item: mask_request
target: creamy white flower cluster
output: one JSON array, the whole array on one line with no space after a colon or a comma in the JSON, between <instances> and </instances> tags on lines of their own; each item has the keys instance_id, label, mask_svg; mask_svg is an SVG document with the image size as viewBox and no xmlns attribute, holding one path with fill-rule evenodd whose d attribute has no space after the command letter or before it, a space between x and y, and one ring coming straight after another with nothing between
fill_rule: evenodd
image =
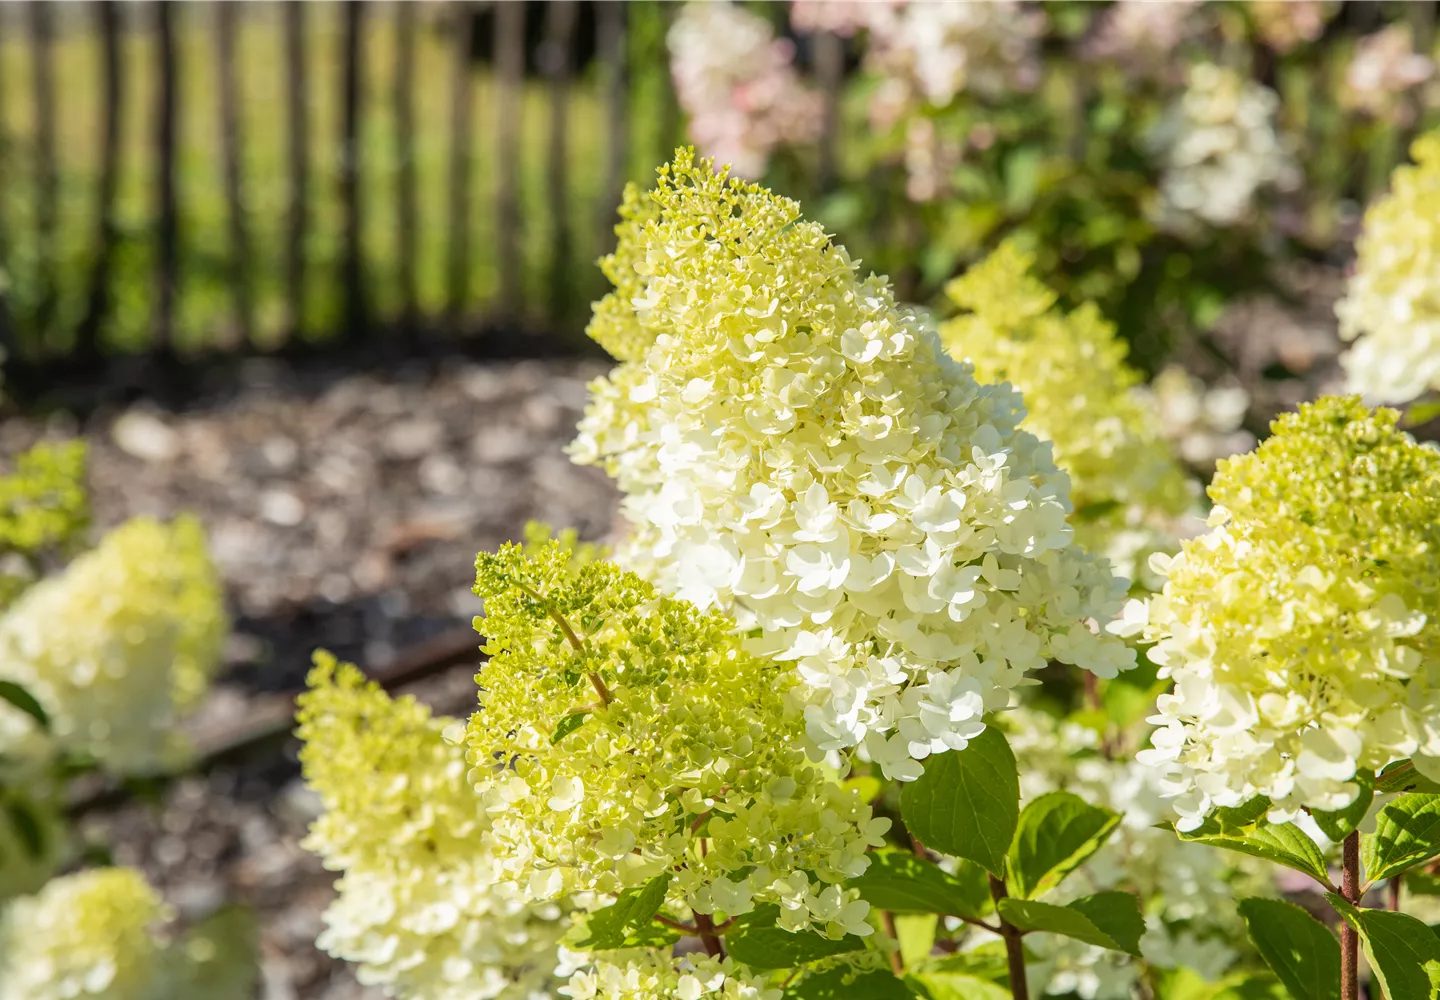
<instances>
[{"instance_id":1,"label":"creamy white flower cluster","mask_svg":"<svg viewBox=\"0 0 1440 1000\"><path fill-rule=\"evenodd\" d=\"M1440 134L1430 134L1416 141L1412 148L1413 165L1400 166L1392 176L1390 192L1369 207L1357 247L1358 259L1346 295L1335 307L1342 337L1355 343L1342 358L1349 389L1379 402L1405 403L1440 385Z\"/></svg>"},{"instance_id":2,"label":"creamy white flower cluster","mask_svg":"<svg viewBox=\"0 0 1440 1000\"><path fill-rule=\"evenodd\" d=\"M1198 0L1174 0L1158 3L1147 0L1118 0L1097 18L1096 26L1080 46L1081 57L1098 62L1115 62L1129 75L1140 78L1155 78L1168 81L1180 71L1184 63L1176 59L1176 48L1192 35L1197 27L1195 13L1201 6Z\"/></svg>"},{"instance_id":3,"label":"creamy white flower cluster","mask_svg":"<svg viewBox=\"0 0 1440 1000\"><path fill-rule=\"evenodd\" d=\"M329 654L319 654L300 706L301 758L307 781L321 797L326 810L313 826L304 846L320 855L327 868L344 871L317 945L334 956L357 963L361 983L380 985L409 1000L528 1000L555 988L556 947L567 925L560 904L531 902L523 887L507 881L481 798L469 787L464 747L447 741L441 731L459 721L436 717L411 698L391 699L350 665L338 665Z\"/></svg>"},{"instance_id":4,"label":"creamy white flower cluster","mask_svg":"<svg viewBox=\"0 0 1440 1000\"><path fill-rule=\"evenodd\" d=\"M772 150L783 143L803 144L817 139L822 123L822 96L805 86L794 69L794 45L787 39L776 39L768 21L728 0L706 0L684 4L668 35L672 74L679 102L690 117L689 132L697 147L720 163L728 163L738 175L755 178L763 174Z\"/></svg>"},{"instance_id":5,"label":"creamy white flower cluster","mask_svg":"<svg viewBox=\"0 0 1440 1000\"><path fill-rule=\"evenodd\" d=\"M91 869L52 880L36 896L22 897L9 904L0 918L0 995L7 1000L151 1000L161 976L161 951L152 935L152 927L166 917L164 904L140 874L131 868Z\"/></svg>"},{"instance_id":6,"label":"creamy white flower cluster","mask_svg":"<svg viewBox=\"0 0 1440 1000\"><path fill-rule=\"evenodd\" d=\"M92 756L102 767L117 773L146 773L172 766L182 758L186 747L175 725L199 702L218 663L227 627L219 578L205 550L203 530L195 520L183 517L168 525L139 517L108 533L96 549L75 559L63 573L32 586L0 619L0 678L18 683L36 697L49 714L54 748ZM6 703L0 704L2 749L6 753L36 752L46 746L26 718Z\"/></svg>"},{"instance_id":7,"label":"creamy white flower cluster","mask_svg":"<svg viewBox=\"0 0 1440 1000\"><path fill-rule=\"evenodd\" d=\"M1439 609L1432 584L1440 557L1440 455L1397 429L1394 410L1368 411L1356 397L1327 397L1275 422L1273 435L1253 453L1221 462L1209 492L1215 503L1209 534L1190 542L1176 558L1151 557L1167 582L1147 609L1135 602L1119 631L1143 632L1155 645L1149 657L1174 684L1158 701L1151 747L1136 758L1165 772L1165 794L1173 796L1181 830L1195 829L1214 807L1236 807L1263 795L1272 821L1291 819L1303 809L1336 810L1349 805L1357 793L1357 774L1409 756L1423 773L1440 774L1440 689L1434 653Z\"/></svg>"},{"instance_id":8,"label":"creamy white flower cluster","mask_svg":"<svg viewBox=\"0 0 1440 1000\"><path fill-rule=\"evenodd\" d=\"M720 960L700 954L691 954L675 960L652 951L618 952L598 959L575 972L557 992L574 1000L731 1000L780 1000L782 990L768 985L764 976L756 975L730 960Z\"/></svg>"},{"instance_id":9,"label":"creamy white flower cluster","mask_svg":"<svg viewBox=\"0 0 1440 1000\"><path fill-rule=\"evenodd\" d=\"M882 278L860 279L855 263L791 202L696 166L683 151L653 194L659 217L620 226L621 252L644 282L629 302L597 307L596 334L631 351L610 378L598 380L571 454L581 463L601 463L618 480L634 532L617 557L691 602L732 612L754 651L793 663L806 693L805 719L813 753L859 748L891 778L914 779L928 754L962 747L983 728L983 712L1004 708L1027 672L1054 658L1109 676L1133 664L1133 652L1092 632L1085 620L1110 618L1123 588L1105 565L1072 545L1067 478L1055 466L1048 446L1020 428L1022 401L1007 385L981 386L893 296ZM629 316L631 336L616 335Z\"/></svg>"},{"instance_id":10,"label":"creamy white flower cluster","mask_svg":"<svg viewBox=\"0 0 1440 1000\"><path fill-rule=\"evenodd\" d=\"M1193 229L1197 221L1221 227L1237 225L1253 217L1257 195L1267 188L1289 184L1295 171L1276 130L1275 117L1280 102L1275 92L1229 69L1205 62L1191 67L1187 89L1165 115L1150 136L1150 143L1165 165L1160 187L1160 224L1182 232Z\"/></svg>"}]
</instances>

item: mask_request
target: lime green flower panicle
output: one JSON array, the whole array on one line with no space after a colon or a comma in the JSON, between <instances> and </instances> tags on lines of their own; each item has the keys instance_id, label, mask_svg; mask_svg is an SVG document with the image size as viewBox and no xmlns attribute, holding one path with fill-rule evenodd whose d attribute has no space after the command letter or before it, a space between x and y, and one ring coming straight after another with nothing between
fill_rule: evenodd
<instances>
[{"instance_id":1,"label":"lime green flower panicle","mask_svg":"<svg viewBox=\"0 0 1440 1000\"><path fill-rule=\"evenodd\" d=\"M151 929L168 915L164 904L138 871L126 868L93 869L51 880L37 895L14 900L0 919L0 995L9 1000L151 1000L160 971L160 953Z\"/></svg>"},{"instance_id":2,"label":"lime green flower panicle","mask_svg":"<svg viewBox=\"0 0 1440 1000\"><path fill-rule=\"evenodd\" d=\"M562 925L557 907L530 905L517 887L504 881L483 804L468 783L464 747L445 739L446 729L461 730L458 721L436 716L409 696L393 699L356 669L320 651L299 704L300 758L306 780L324 807L304 843L330 869L344 871L337 900L326 910L319 946L336 957L357 963L361 982L382 986L406 1000L465 1000L476 996L520 1000L550 988Z\"/></svg>"},{"instance_id":3,"label":"lime green flower panicle","mask_svg":"<svg viewBox=\"0 0 1440 1000\"><path fill-rule=\"evenodd\" d=\"M1342 359L1350 390L1385 403L1404 403L1440 386L1440 135L1439 131L1419 138L1411 148L1414 164L1401 166L1392 175L1390 192L1376 201L1366 212L1362 234L1357 244L1357 262L1345 297L1336 306L1341 336L1355 343Z\"/></svg>"},{"instance_id":4,"label":"lime green flower panicle","mask_svg":"<svg viewBox=\"0 0 1440 1000\"><path fill-rule=\"evenodd\" d=\"M1106 563L1074 547L1067 482L1046 445L1018 426L1024 409L1009 386L982 386L894 296L883 277L860 277L857 263L790 200L734 178L681 149L648 196L656 214L626 232L624 283L596 307L596 317L626 313L647 335L627 340L614 373L598 382L570 453L576 461L601 465L617 481L632 530L616 559L672 596L735 616L747 652L788 663L801 683L806 747L816 755L854 750L894 779L914 779L928 754L962 748L983 729L984 712L1005 708L1028 671L1053 658L1111 675L1133 663L1133 653L1086 628L1084 621L1111 617L1123 592Z\"/></svg>"},{"instance_id":5,"label":"lime green flower panicle","mask_svg":"<svg viewBox=\"0 0 1440 1000\"><path fill-rule=\"evenodd\" d=\"M1074 522L1079 541L1118 560L1123 550L1174 546L1173 523L1195 505L1195 491L1163 437L1153 405L1135 391L1141 376L1126 364L1126 345L1091 303L1067 314L1056 307L1056 295L1029 272L1034 259L1011 240L946 288L950 297L965 312L942 325L940 335L950 353L973 364L977 379L988 382L1009 382L1023 393L1029 429L1054 443L1056 464L1070 475Z\"/></svg>"},{"instance_id":6,"label":"lime green flower panicle","mask_svg":"<svg viewBox=\"0 0 1440 1000\"><path fill-rule=\"evenodd\" d=\"M220 580L206 550L203 530L196 520L182 516L169 525L139 517L110 532L96 549L76 558L63 573L31 586L0 620L0 677L19 683L38 699L50 715L55 746L66 751L88 755L115 773L145 773L174 767L188 750L175 726L200 701L217 666L228 626ZM5 724L0 730L24 743L25 731Z\"/></svg>"},{"instance_id":7,"label":"lime green flower panicle","mask_svg":"<svg viewBox=\"0 0 1440 1000\"><path fill-rule=\"evenodd\" d=\"M793 682L783 667L743 652L731 619L658 593L652 585L606 561L573 568L571 553L557 543L531 556L515 545L477 558L477 589L488 615L477 621L489 658L477 676L482 703L467 727L472 779L487 803L506 873L541 900L586 891L614 893L669 873L671 898L701 913L738 915L760 902L779 902L786 927L815 926L829 933L868 933L865 904L841 883L866 869L868 848L879 844L889 821L875 819L858 794L843 790L807 759L801 748L799 716L785 696Z\"/></svg>"},{"instance_id":8,"label":"lime green flower panicle","mask_svg":"<svg viewBox=\"0 0 1440 1000\"><path fill-rule=\"evenodd\" d=\"M1235 806L1262 794L1272 800L1271 818L1287 818L1305 807L1330 811L1348 805L1357 793L1356 772L1410 756L1425 773L1440 774L1440 453L1397 429L1397 412L1367 409L1357 397L1327 397L1275 422L1272 436L1254 452L1221 462L1210 491L1215 504L1211 531L1161 566L1168 578L1162 594L1151 603L1146 637L1157 642L1150 656L1175 685L1158 703L1153 749L1142 752L1146 762L1167 768L1185 829L1194 827L1214 806Z\"/></svg>"},{"instance_id":9,"label":"lime green flower panicle","mask_svg":"<svg viewBox=\"0 0 1440 1000\"><path fill-rule=\"evenodd\" d=\"M643 325L638 315L635 301L644 291L643 271L645 255L644 231L647 224L658 217L658 206L632 182L626 185L618 212L620 220L615 229L617 245L614 251L600 259L600 270L615 287L615 293L606 297L596 304L593 316L586 333L619 361L638 361L654 342L655 332Z\"/></svg>"}]
</instances>

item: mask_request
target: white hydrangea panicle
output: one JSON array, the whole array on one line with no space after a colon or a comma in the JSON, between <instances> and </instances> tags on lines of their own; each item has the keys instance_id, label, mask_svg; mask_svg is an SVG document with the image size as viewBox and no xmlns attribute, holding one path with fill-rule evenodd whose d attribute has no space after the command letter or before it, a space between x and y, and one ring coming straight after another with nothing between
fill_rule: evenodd
<instances>
[{"instance_id":1,"label":"white hydrangea panicle","mask_svg":"<svg viewBox=\"0 0 1440 1000\"><path fill-rule=\"evenodd\" d=\"M1430 79L1435 74L1436 64L1429 56L1416 51L1409 25L1393 24L1360 39L1346 72L1344 88L1341 93L1342 104L1358 109L1371 116L1400 125L1412 124L1415 113L1415 105L1406 99L1407 92Z\"/></svg>"},{"instance_id":2,"label":"white hydrangea panicle","mask_svg":"<svg viewBox=\"0 0 1440 1000\"><path fill-rule=\"evenodd\" d=\"M1440 454L1398 430L1394 410L1368 411L1357 397L1327 397L1275 422L1272 436L1254 452L1221 462L1209 492L1215 503L1209 534L1187 542L1178 557L1153 559L1166 580L1162 593L1148 604L1148 624L1128 615L1125 630L1143 629L1154 661L1174 686L1159 698L1151 747L1137 757L1163 770L1183 830L1196 829L1211 810L1268 798L1271 820L1291 819L1303 809L1338 810L1354 800L1360 770L1377 771L1395 759L1412 758L1422 772L1440 775L1440 668L1434 653L1440 616L1433 582L1440 566Z\"/></svg>"},{"instance_id":3,"label":"white hydrangea panicle","mask_svg":"<svg viewBox=\"0 0 1440 1000\"><path fill-rule=\"evenodd\" d=\"M775 36L772 26L762 17L729 0L706 0L683 4L667 36L677 100L690 116L689 133L696 146L718 162L730 164L738 175L755 178L763 174L772 151L782 144L804 144L819 137L823 112L821 95L803 84L794 66L794 42Z\"/></svg>"},{"instance_id":4,"label":"white hydrangea panicle","mask_svg":"<svg viewBox=\"0 0 1440 1000\"><path fill-rule=\"evenodd\" d=\"M1336 306L1341 336L1354 344L1342 358L1348 389L1376 402L1404 403L1440 386L1440 132L1417 139L1411 149L1414 164L1399 167L1392 176L1391 191L1368 208L1357 248L1358 259L1345 296Z\"/></svg>"},{"instance_id":5,"label":"white hydrangea panicle","mask_svg":"<svg viewBox=\"0 0 1440 1000\"><path fill-rule=\"evenodd\" d=\"M228 626L219 577L206 551L203 529L196 520L184 516L167 525L145 518L134 519L107 534L96 549L77 558L60 574L32 586L0 619L0 677L24 686L49 713L54 747L92 757L105 769L124 774L156 772L177 765L188 751L176 725L199 703L218 664ZM2 747L9 753L39 746L27 725L0 724L0 734L13 735Z\"/></svg>"},{"instance_id":6,"label":"white hydrangea panicle","mask_svg":"<svg viewBox=\"0 0 1440 1000\"><path fill-rule=\"evenodd\" d=\"M1255 218L1257 196L1267 189L1292 185L1296 171L1275 127L1279 100L1274 91L1230 69L1205 62L1191 66L1187 88L1150 135L1150 143L1165 165L1160 187L1159 221L1163 226L1185 234L1201 223L1223 227L1235 226Z\"/></svg>"},{"instance_id":7,"label":"white hydrangea panicle","mask_svg":"<svg viewBox=\"0 0 1440 1000\"><path fill-rule=\"evenodd\" d=\"M306 780L320 796L325 810L315 822L305 843L331 870L343 871L338 897L325 912L319 948L356 965L360 982L380 986L404 1000L528 1000L559 985L552 973L567 914L558 901L532 902L524 887L508 881L483 803L468 784L465 749L445 738L447 726L463 733L463 723L437 716L411 698L392 699L349 664L338 665L330 654L317 653L307 692L300 698L299 731Z\"/></svg>"},{"instance_id":8,"label":"white hydrangea panicle","mask_svg":"<svg viewBox=\"0 0 1440 1000\"><path fill-rule=\"evenodd\" d=\"M1106 563L1073 545L1068 479L1054 464L1050 446L1020 427L1024 405L1009 385L980 385L969 366L953 361L916 316L898 306L882 277L860 278L857 265L789 200L715 173L682 150L651 194L657 217L618 230L641 283L628 313L613 303L596 307L609 328L623 312L630 346L648 343L597 385L571 454L579 461L604 465L626 495L623 509L634 530L616 558L687 601L734 615L751 651L794 665L813 754L859 749L894 779L914 779L928 754L963 747L983 726L983 713L1005 708L1027 672L1054 658L1109 676L1133 664L1133 653L1086 625L1111 618L1125 591Z\"/></svg>"},{"instance_id":9,"label":"white hydrangea panicle","mask_svg":"<svg viewBox=\"0 0 1440 1000\"><path fill-rule=\"evenodd\" d=\"M151 932L168 915L164 904L138 871L127 868L91 869L51 880L38 894L13 900L0 917L0 995L7 1000L151 1000L162 973L160 948Z\"/></svg>"}]
</instances>

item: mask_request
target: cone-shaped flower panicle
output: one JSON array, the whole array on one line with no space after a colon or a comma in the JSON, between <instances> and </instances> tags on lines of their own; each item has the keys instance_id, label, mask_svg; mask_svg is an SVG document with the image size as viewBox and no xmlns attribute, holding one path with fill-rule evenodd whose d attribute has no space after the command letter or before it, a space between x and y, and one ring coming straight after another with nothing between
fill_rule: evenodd
<instances>
[{"instance_id":1,"label":"cone-shaped flower panicle","mask_svg":"<svg viewBox=\"0 0 1440 1000\"><path fill-rule=\"evenodd\" d=\"M968 365L952 361L917 317L897 305L884 278L861 278L857 264L791 201L715 172L683 150L661 173L648 208L631 198L610 267L618 289L598 305L591 333L604 344L623 345L615 372L597 381L572 454L580 462L601 464L619 482L633 534L617 553L618 561L688 602L733 614L750 650L793 666L803 683L808 750L816 754L858 747L892 778L914 779L929 753L962 747L983 728L983 712L1004 708L1027 672L1053 658L1109 676L1133 663L1133 655L1086 625L1110 617L1124 588L1106 564L1073 545L1067 479L1054 464L1049 446L1021 428L1022 400L1008 385L979 385Z\"/></svg>"}]
</instances>

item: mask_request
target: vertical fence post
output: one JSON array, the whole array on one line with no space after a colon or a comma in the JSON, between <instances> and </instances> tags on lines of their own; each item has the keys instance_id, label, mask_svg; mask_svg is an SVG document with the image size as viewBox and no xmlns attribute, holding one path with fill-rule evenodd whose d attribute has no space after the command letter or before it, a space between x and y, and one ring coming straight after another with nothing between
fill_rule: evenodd
<instances>
[{"instance_id":1,"label":"vertical fence post","mask_svg":"<svg viewBox=\"0 0 1440 1000\"><path fill-rule=\"evenodd\" d=\"M0 288L0 365L9 357L13 362L19 346L16 340L9 293L7 288ZM12 139L5 117L0 114L0 185L10 185L14 174ZM9 226L11 218L4 200L0 198L0 270L4 270L10 258ZM0 58L0 108L5 107L9 92L5 85L3 58ZM8 33L9 21L0 20L0 43L5 42ZM0 46L0 57L3 57L4 48Z\"/></svg>"},{"instance_id":2,"label":"vertical fence post","mask_svg":"<svg viewBox=\"0 0 1440 1000\"><path fill-rule=\"evenodd\" d=\"M418 236L418 218L415 163L415 117L414 72L416 37L415 7L411 3L401 2L395 7L396 55L394 73L393 106L398 167L396 178L398 282L401 300L401 324L404 336L412 341L418 336L418 298L415 261Z\"/></svg>"},{"instance_id":3,"label":"vertical fence post","mask_svg":"<svg viewBox=\"0 0 1440 1000\"><path fill-rule=\"evenodd\" d=\"M342 291L344 306L345 337L363 337L369 332L362 262L360 186L361 148L359 140L364 5L361 0L346 0L344 7L342 102L342 128L339 177L343 219Z\"/></svg>"},{"instance_id":4,"label":"vertical fence post","mask_svg":"<svg viewBox=\"0 0 1440 1000\"><path fill-rule=\"evenodd\" d=\"M468 302L470 286L470 186L472 169L473 91L472 59L474 43L475 18L473 6L465 0L458 0L447 10L451 21L452 46L449 161L448 166L448 207L449 221L446 268L446 326L452 334L459 334Z\"/></svg>"},{"instance_id":5,"label":"vertical fence post","mask_svg":"<svg viewBox=\"0 0 1440 1000\"><path fill-rule=\"evenodd\" d=\"M55 317L56 295L54 283L57 198L55 123L55 98L53 74L53 9L44 0L32 0L28 7L35 121L34 140L35 230L37 275L37 299L32 321L33 347L42 354L47 347Z\"/></svg>"},{"instance_id":6,"label":"vertical fence post","mask_svg":"<svg viewBox=\"0 0 1440 1000\"><path fill-rule=\"evenodd\" d=\"M171 0L159 0L155 6L157 57L159 76L155 120L157 153L156 176L158 215L156 227L157 254L156 261L156 296L154 322L154 346L162 351L172 348L174 336L173 323L178 261L178 229L175 179L177 135L176 105L177 99L177 65L173 21L175 8Z\"/></svg>"},{"instance_id":7,"label":"vertical fence post","mask_svg":"<svg viewBox=\"0 0 1440 1000\"><path fill-rule=\"evenodd\" d=\"M496 218L499 231L496 243L499 255L499 316L506 323L516 321L520 312L522 262L521 215L519 181L521 151L519 130L525 60L525 3L501 1L495 7L494 59L498 77L497 104L497 142L498 176Z\"/></svg>"},{"instance_id":8,"label":"vertical fence post","mask_svg":"<svg viewBox=\"0 0 1440 1000\"><path fill-rule=\"evenodd\" d=\"M76 353L83 358L94 358L100 354L100 330L111 309L110 281L118 235L115 213L121 153L120 134L125 83L121 65L120 12L117 0L98 0L95 7L102 43L101 89L100 98L104 122L96 209L97 215L96 253L90 277L86 309L76 333Z\"/></svg>"},{"instance_id":9,"label":"vertical fence post","mask_svg":"<svg viewBox=\"0 0 1440 1000\"><path fill-rule=\"evenodd\" d=\"M824 104L822 126L818 152L817 186L821 192L827 192L833 188L838 177L838 145L840 133L840 90L844 71L845 43L841 35L828 31L821 31L812 36L814 69Z\"/></svg>"},{"instance_id":10,"label":"vertical fence post","mask_svg":"<svg viewBox=\"0 0 1440 1000\"><path fill-rule=\"evenodd\" d=\"M303 329L305 313L306 238L308 219L309 150L308 115L308 84L304 0L287 0L285 5L284 34L288 106L287 110L289 195L285 266L289 332L297 336Z\"/></svg>"},{"instance_id":11,"label":"vertical fence post","mask_svg":"<svg viewBox=\"0 0 1440 1000\"><path fill-rule=\"evenodd\" d=\"M600 202L598 206L596 247L603 253L611 250L616 211L626 176L629 147L628 122L628 85L626 63L627 52L626 41L627 20L625 4L616 0L602 0L597 6L597 40L600 59L604 68L604 97L606 113L606 153Z\"/></svg>"},{"instance_id":12,"label":"vertical fence post","mask_svg":"<svg viewBox=\"0 0 1440 1000\"><path fill-rule=\"evenodd\" d=\"M571 264L571 233L568 206L568 151L567 147L569 95L573 56L572 52L577 12L575 0L554 0L546 6L547 17L543 68L550 79L550 127L547 176L551 223L550 270L548 277L549 317L555 324L568 317L570 305L568 270Z\"/></svg>"},{"instance_id":13,"label":"vertical fence post","mask_svg":"<svg viewBox=\"0 0 1440 1000\"><path fill-rule=\"evenodd\" d=\"M221 144L228 222L230 280L234 297L235 319L242 344L249 345L254 342L252 279L252 262L247 221L245 212L241 156L244 148L239 89L235 71L235 48L240 27L236 0L220 0L215 9L216 47Z\"/></svg>"}]
</instances>

